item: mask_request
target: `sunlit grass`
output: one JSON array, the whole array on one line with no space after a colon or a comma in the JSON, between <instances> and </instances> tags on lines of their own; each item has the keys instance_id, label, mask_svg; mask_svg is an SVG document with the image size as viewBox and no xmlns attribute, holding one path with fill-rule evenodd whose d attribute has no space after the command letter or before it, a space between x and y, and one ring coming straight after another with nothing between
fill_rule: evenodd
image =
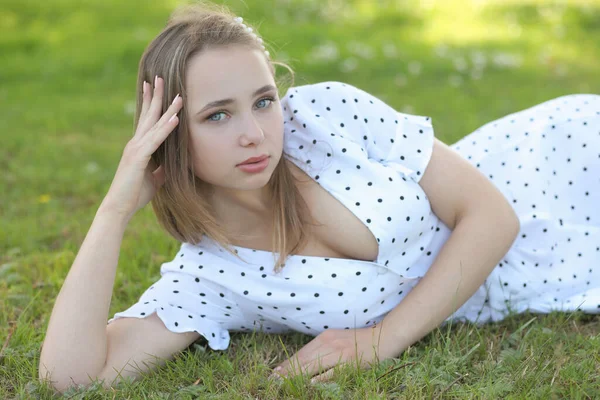
<instances>
[{"instance_id":1,"label":"sunlit grass","mask_svg":"<svg viewBox=\"0 0 600 400\"><path fill-rule=\"evenodd\" d=\"M163 28L169 13L180 1L132 1L6 0L0 3L0 169L0 398L51 398L51 390L36 383L39 349L52 306L96 210L111 181L124 145L131 135L136 67L146 44ZM437 138L451 144L489 121L549 99L574 92L600 93L600 45L600 0L547 1L539 0L318 1L278 0L274 2L232 0L227 2L238 15L257 26L273 56L288 62L297 72L296 85L329 80L345 81L378 96L400 111L432 117ZM521 315L484 327L461 325L435 331L394 360L389 360L371 371L341 370L332 383L312 386L300 378L281 385L267 381L270 366L284 357L283 344L293 353L311 338L301 334L281 336L235 334L228 352L212 352L198 342L165 367L135 384L121 386L116 393L95 388L70 392L84 398L158 398L176 395L185 398L353 398L600 398L597 381L600 365L599 320L595 316L553 314L548 316ZM131 221L124 238L110 313L128 308L159 275L160 264L171 259L179 245L161 230L148 206Z\"/></svg>"}]
</instances>

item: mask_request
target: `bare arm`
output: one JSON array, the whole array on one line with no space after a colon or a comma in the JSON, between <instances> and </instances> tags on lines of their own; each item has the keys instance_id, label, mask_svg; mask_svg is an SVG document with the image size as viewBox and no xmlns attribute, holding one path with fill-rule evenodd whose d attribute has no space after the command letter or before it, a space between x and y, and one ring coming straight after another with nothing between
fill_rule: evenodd
<instances>
[{"instance_id":1,"label":"bare arm","mask_svg":"<svg viewBox=\"0 0 600 400\"><path fill-rule=\"evenodd\" d=\"M141 361L147 358L147 353L167 357L199 336L195 333L177 334L168 331L156 316L146 320L116 321L107 328L106 324L123 235L128 222L135 213L149 202L164 181L164 171L161 166L155 169L150 163L151 156L176 126L178 122L177 113L182 106L182 100L178 95L163 115L163 83L161 78L156 78L153 97L144 81L144 99L135 135L127 144L111 186L99 209L58 295L50 319L40 358L39 378L49 378L55 388L61 390L73 384L85 384L98 377L111 378L117 375L116 369L122 369L128 361ZM147 333L144 329L157 329ZM136 375L132 371L128 376Z\"/></svg>"},{"instance_id":2,"label":"bare arm","mask_svg":"<svg viewBox=\"0 0 600 400\"><path fill-rule=\"evenodd\" d=\"M184 349L200 337L197 332L175 333L168 330L156 314L141 319L133 318L117 319L107 326L106 323L125 223L112 213L99 211L96 216L71 269L56 300L41 353L39 375L41 379L48 377L56 389L63 391L73 384L88 384L96 378L103 380L106 387L113 385L123 378L130 377L137 379L142 373L164 364L164 360L171 359L174 353Z\"/></svg>"},{"instance_id":3,"label":"bare arm","mask_svg":"<svg viewBox=\"0 0 600 400\"><path fill-rule=\"evenodd\" d=\"M382 325L387 343L395 349L395 354L399 354L439 325L470 298L489 275L493 269L511 247L519 231L519 223L514 221L514 214L510 211L503 214L495 212L482 210L470 213L460 219L448 240L423 278L400 303L384 318Z\"/></svg>"},{"instance_id":4,"label":"bare arm","mask_svg":"<svg viewBox=\"0 0 600 400\"><path fill-rule=\"evenodd\" d=\"M66 382L83 383L88 381L88 375L97 376L105 365L107 353L107 343L106 320L108 314L122 239L127 222L116 214L99 210L81 247L58 295L51 315L41 353L39 375L44 378L48 372L53 380L62 384Z\"/></svg>"}]
</instances>

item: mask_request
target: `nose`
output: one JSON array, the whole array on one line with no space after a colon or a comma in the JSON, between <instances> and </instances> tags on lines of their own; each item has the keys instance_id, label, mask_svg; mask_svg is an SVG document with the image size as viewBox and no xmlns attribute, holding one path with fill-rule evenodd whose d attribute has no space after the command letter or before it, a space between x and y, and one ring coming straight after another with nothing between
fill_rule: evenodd
<instances>
[{"instance_id":1,"label":"nose","mask_svg":"<svg viewBox=\"0 0 600 400\"><path fill-rule=\"evenodd\" d=\"M254 115L250 114L248 117L244 118L242 126L242 134L241 136L245 146L251 143L260 144L264 139L264 133L261 127L260 123Z\"/></svg>"}]
</instances>

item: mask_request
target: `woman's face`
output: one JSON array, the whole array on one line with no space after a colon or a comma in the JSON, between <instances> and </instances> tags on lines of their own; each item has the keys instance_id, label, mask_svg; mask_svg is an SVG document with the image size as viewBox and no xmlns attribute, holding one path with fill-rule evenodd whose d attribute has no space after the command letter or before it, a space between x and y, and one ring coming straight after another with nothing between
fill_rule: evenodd
<instances>
[{"instance_id":1,"label":"woman's face","mask_svg":"<svg viewBox=\"0 0 600 400\"><path fill-rule=\"evenodd\" d=\"M195 174L204 181L212 185L215 189L236 199L251 199L261 195L282 155L283 141L283 115L274 80L264 55L261 51L239 46L233 46L226 48L207 50L191 59L188 65L186 86L188 95L187 104L188 122L190 138L190 148ZM237 165L251 157L256 157L267 154L270 158L267 168L258 173L251 173L241 170ZM209 103L229 99L227 103L213 105Z\"/></svg>"}]
</instances>

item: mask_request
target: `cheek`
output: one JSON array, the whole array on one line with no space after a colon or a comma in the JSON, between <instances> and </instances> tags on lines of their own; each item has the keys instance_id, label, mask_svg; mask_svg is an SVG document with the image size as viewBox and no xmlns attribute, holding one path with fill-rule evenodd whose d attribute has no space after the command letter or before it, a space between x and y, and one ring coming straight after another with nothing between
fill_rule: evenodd
<instances>
[{"instance_id":1,"label":"cheek","mask_svg":"<svg viewBox=\"0 0 600 400\"><path fill-rule=\"evenodd\" d=\"M212 140L201 140L196 137L190 141L189 153L197 175L199 171L205 171L209 166L211 171L216 172L220 170L222 166L226 166L229 159L230 150L228 150L226 142L224 143Z\"/></svg>"}]
</instances>

